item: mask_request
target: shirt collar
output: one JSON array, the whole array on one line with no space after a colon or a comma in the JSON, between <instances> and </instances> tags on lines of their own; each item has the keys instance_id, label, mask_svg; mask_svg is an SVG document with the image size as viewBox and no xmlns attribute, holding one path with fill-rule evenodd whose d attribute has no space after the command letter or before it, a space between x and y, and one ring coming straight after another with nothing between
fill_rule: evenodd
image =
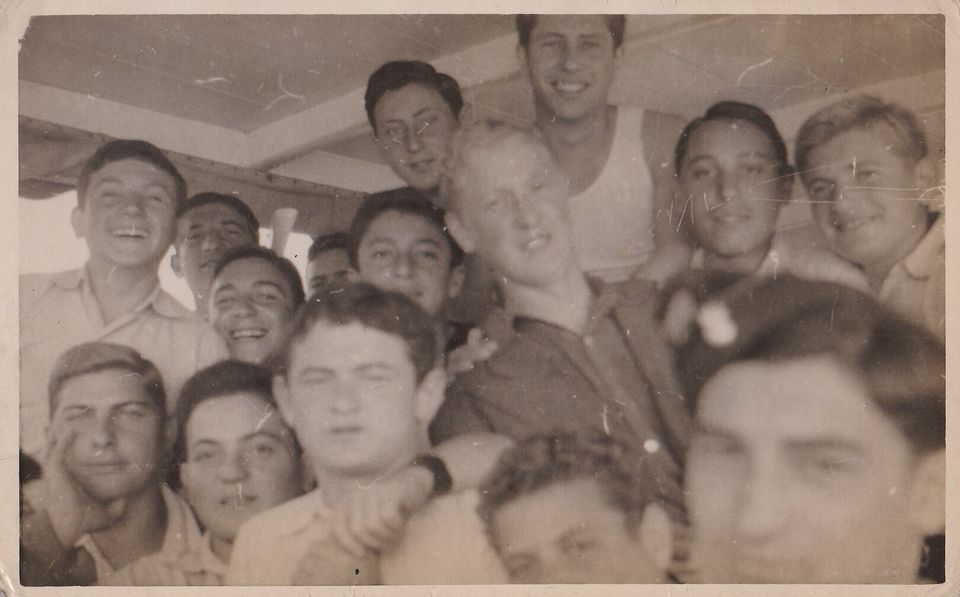
<instances>
[{"instance_id":1,"label":"shirt collar","mask_svg":"<svg viewBox=\"0 0 960 597\"><path fill-rule=\"evenodd\" d=\"M584 329L583 335L589 334L603 318L609 314L620 302L620 297L616 285L607 283L600 279L587 275L586 279L592 294L592 299L588 315L587 323ZM573 335L573 332L554 324L526 315L519 315L514 318L514 327L518 329L540 326L547 326L551 328L562 329Z\"/></svg>"},{"instance_id":2,"label":"shirt collar","mask_svg":"<svg viewBox=\"0 0 960 597\"><path fill-rule=\"evenodd\" d=\"M226 575L228 565L225 563L213 552L211 543L212 538L208 530L204 534L199 549L199 554L195 553L185 553L180 556L179 563L182 570L187 573L194 574L211 574L223 579Z\"/></svg>"},{"instance_id":3,"label":"shirt collar","mask_svg":"<svg viewBox=\"0 0 960 597\"><path fill-rule=\"evenodd\" d=\"M158 314L166 318L177 319L191 316L192 313L162 289L159 282L147 297L133 312L138 312L150 307ZM79 269L70 270L54 275L53 283L62 290L84 290L89 289L89 278L87 266Z\"/></svg>"},{"instance_id":4,"label":"shirt collar","mask_svg":"<svg viewBox=\"0 0 960 597\"><path fill-rule=\"evenodd\" d=\"M945 245L944 226L944 216L940 215L926 234L915 248L902 262L905 270L911 277L922 279L929 277L937 266L940 259L940 254L943 250Z\"/></svg>"}]
</instances>

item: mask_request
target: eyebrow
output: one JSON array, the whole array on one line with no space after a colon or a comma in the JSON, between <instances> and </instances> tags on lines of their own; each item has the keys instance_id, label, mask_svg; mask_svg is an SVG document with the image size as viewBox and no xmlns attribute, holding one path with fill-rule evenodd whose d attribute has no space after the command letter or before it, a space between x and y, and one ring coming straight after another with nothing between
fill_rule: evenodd
<instances>
[{"instance_id":1,"label":"eyebrow","mask_svg":"<svg viewBox=\"0 0 960 597\"><path fill-rule=\"evenodd\" d=\"M281 285L269 280L255 280L253 284L254 288L266 286L274 288L278 290L282 295L286 296L287 292Z\"/></svg>"},{"instance_id":2,"label":"eyebrow","mask_svg":"<svg viewBox=\"0 0 960 597\"><path fill-rule=\"evenodd\" d=\"M865 454L863 448L858 444L844 439L827 437L828 438L796 439L786 441L788 447L792 449L809 450L839 450L858 453L859 454Z\"/></svg>"}]
</instances>

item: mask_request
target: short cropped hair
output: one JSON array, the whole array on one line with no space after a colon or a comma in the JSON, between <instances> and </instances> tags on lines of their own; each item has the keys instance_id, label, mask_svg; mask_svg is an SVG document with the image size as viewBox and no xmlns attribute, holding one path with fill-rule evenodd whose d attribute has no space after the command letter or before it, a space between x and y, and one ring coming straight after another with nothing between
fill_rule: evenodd
<instances>
[{"instance_id":1,"label":"short cropped hair","mask_svg":"<svg viewBox=\"0 0 960 597\"><path fill-rule=\"evenodd\" d=\"M418 384L435 367L438 355L437 328L435 321L416 303L401 293L383 290L368 283L359 282L346 284L341 291L333 293L321 293L311 296L287 326L279 348L270 360L270 367L276 375L287 375L293 349L318 323L323 322L333 325L347 325L355 322L388 334L399 336L407 344L408 354L415 370Z\"/></svg>"},{"instance_id":2,"label":"short cropped hair","mask_svg":"<svg viewBox=\"0 0 960 597\"><path fill-rule=\"evenodd\" d=\"M176 195L175 200L178 209L185 202L187 194L187 187L186 182L175 166L159 148L146 141L121 139L111 141L101 146L91 158L84 164L79 175L77 186L78 202L81 209L85 207L86 199L85 195L89 187L90 177L109 163L128 159L132 159L147 163L169 174L175 180Z\"/></svg>"},{"instance_id":3,"label":"short cropped hair","mask_svg":"<svg viewBox=\"0 0 960 597\"><path fill-rule=\"evenodd\" d=\"M448 211L461 212L463 205L459 202L461 177L468 166L466 157L476 151L490 151L502 145L510 139L517 137L537 145L545 145L536 129L518 127L503 121L489 119L479 121L458 130L453 136L439 185L439 202Z\"/></svg>"},{"instance_id":4,"label":"short cropped hair","mask_svg":"<svg viewBox=\"0 0 960 597\"><path fill-rule=\"evenodd\" d=\"M388 92L400 89L410 84L419 84L438 93L449 106L455 118L459 118L464 103L459 85L455 79L449 75L439 72L430 64L420 61L390 61L381 66L369 77L364 99L367 116L375 135L377 134L374 111L379 100Z\"/></svg>"},{"instance_id":5,"label":"short cropped hair","mask_svg":"<svg viewBox=\"0 0 960 597\"><path fill-rule=\"evenodd\" d=\"M897 104L886 102L875 96L861 94L832 103L813 114L802 124L796 138L795 161L802 176L809 168L809 156L811 151L847 131L858 129L874 130L884 127L893 133L893 143L890 149L896 155L914 164L926 157L928 148L925 134L915 115L909 110Z\"/></svg>"},{"instance_id":6,"label":"short cropped hair","mask_svg":"<svg viewBox=\"0 0 960 597\"><path fill-rule=\"evenodd\" d=\"M701 390L712 377L729 364L744 361L776 362L819 356L830 357L861 380L874 403L903 433L918 455L944 448L945 442L945 353L943 344L927 331L889 312L870 296L841 285L803 280L780 274L776 279L745 277L734 283L713 285L721 290L696 297L701 306L688 341L676 351L676 362L682 382L695 409Z\"/></svg>"},{"instance_id":7,"label":"short cropped hair","mask_svg":"<svg viewBox=\"0 0 960 597\"><path fill-rule=\"evenodd\" d=\"M174 465L177 469L187 460L188 450L186 434L189 421L196 408L205 402L212 399L244 393L260 396L270 407L277 408L272 389L272 375L270 370L258 365L237 360L225 360L200 370L187 380L182 389L173 415L176 422L177 436L174 446ZM179 487L179 471L174 471L167 480L175 489Z\"/></svg>"},{"instance_id":8,"label":"short cropped hair","mask_svg":"<svg viewBox=\"0 0 960 597\"><path fill-rule=\"evenodd\" d=\"M347 251L348 243L348 235L344 232L335 232L319 236L312 243L308 251L308 262L313 260L320 256L324 252L332 250L340 250Z\"/></svg>"},{"instance_id":9,"label":"short cropped hair","mask_svg":"<svg viewBox=\"0 0 960 597\"><path fill-rule=\"evenodd\" d=\"M50 403L50 416L53 417L59 402L59 394L64 384L70 379L106 370L118 370L135 374L146 394L160 415L164 416L166 412L165 392L161 375L154 364L140 355L136 350L127 346L108 342L88 342L70 348L60 356L54 366L48 386L48 395Z\"/></svg>"},{"instance_id":10,"label":"short cropped hair","mask_svg":"<svg viewBox=\"0 0 960 597\"><path fill-rule=\"evenodd\" d=\"M774 151L774 157L778 165L781 176L790 172L786 145L782 136L772 118L762 109L754 105L733 101L722 101L712 105L703 116L697 118L688 123L681 133L676 145L674 159L675 172L679 177L688 149L690 139L699 128L708 122L722 120L738 120L747 122L759 129L769 140Z\"/></svg>"},{"instance_id":11,"label":"short cropped hair","mask_svg":"<svg viewBox=\"0 0 960 597\"><path fill-rule=\"evenodd\" d=\"M355 215L348 237L347 251L350 262L354 269L358 269L358 251L363 239L372 223L379 217L388 212L395 212L419 217L437 229L447 242L450 252L449 268L453 268L463 263L464 251L450 234L444 221L445 211L411 187L403 187L397 189L373 194L368 196L361 205Z\"/></svg>"},{"instance_id":12,"label":"short cropped hair","mask_svg":"<svg viewBox=\"0 0 960 597\"><path fill-rule=\"evenodd\" d=\"M214 269L214 279L216 279L229 264L235 261L248 258L263 260L276 269L286 281L290 291L294 307L302 305L305 300L305 293L303 283L297 270L293 263L268 248L257 245L235 247L224 254L217 263Z\"/></svg>"},{"instance_id":13,"label":"short cropped hair","mask_svg":"<svg viewBox=\"0 0 960 597\"><path fill-rule=\"evenodd\" d=\"M596 434L585 436L560 432L551 434L530 436L504 454L479 490L480 500L477 511L485 522L489 536L496 542L493 530L494 517L497 511L509 502L556 484L585 478L596 480L610 505L624 513L628 532L635 532L639 526L644 510L654 499L652 491L656 484L651 482L649 469L640 461L642 457L631 452L626 446L607 436Z\"/></svg>"},{"instance_id":14,"label":"short cropped hair","mask_svg":"<svg viewBox=\"0 0 960 597\"><path fill-rule=\"evenodd\" d=\"M204 192L193 196L178 207L177 214L178 220L191 211L205 205L218 204L223 205L232 210L241 217L250 232L258 239L260 224L256 216L248 205L236 196L214 192Z\"/></svg>"},{"instance_id":15,"label":"short cropped hair","mask_svg":"<svg viewBox=\"0 0 960 597\"><path fill-rule=\"evenodd\" d=\"M622 46L625 37L626 21L625 15L619 14L609 14L603 15L613 43L614 51ZM516 26L519 44L523 48L528 49L531 34L536 25L539 14L518 14L516 17Z\"/></svg>"}]
</instances>

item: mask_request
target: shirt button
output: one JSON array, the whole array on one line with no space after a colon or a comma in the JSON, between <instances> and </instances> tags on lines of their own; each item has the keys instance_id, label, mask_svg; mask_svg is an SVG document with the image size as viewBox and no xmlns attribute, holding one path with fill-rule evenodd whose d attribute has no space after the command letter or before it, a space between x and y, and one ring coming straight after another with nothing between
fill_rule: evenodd
<instances>
[{"instance_id":1,"label":"shirt button","mask_svg":"<svg viewBox=\"0 0 960 597\"><path fill-rule=\"evenodd\" d=\"M652 454L657 452L660 448L660 441L651 438L644 441L643 448L647 453Z\"/></svg>"}]
</instances>

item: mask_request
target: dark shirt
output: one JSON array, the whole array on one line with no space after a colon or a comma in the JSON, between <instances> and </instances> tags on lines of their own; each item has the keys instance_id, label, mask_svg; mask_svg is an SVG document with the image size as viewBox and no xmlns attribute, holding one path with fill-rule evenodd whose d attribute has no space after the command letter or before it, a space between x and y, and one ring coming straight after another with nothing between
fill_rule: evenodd
<instances>
[{"instance_id":1,"label":"dark shirt","mask_svg":"<svg viewBox=\"0 0 960 597\"><path fill-rule=\"evenodd\" d=\"M657 333L653 315L656 294L653 286L639 280L607 285L591 280L595 295L586 329L582 335L546 322L522 317L514 320L515 335L494 356L454 381L432 427L432 436L437 442L462 433L493 431L519 440L530 435L558 431L608 434L645 457L658 482L657 492L675 520L685 521L681 483L682 461L691 424L689 413L673 372L672 353Z\"/></svg>"}]
</instances>

